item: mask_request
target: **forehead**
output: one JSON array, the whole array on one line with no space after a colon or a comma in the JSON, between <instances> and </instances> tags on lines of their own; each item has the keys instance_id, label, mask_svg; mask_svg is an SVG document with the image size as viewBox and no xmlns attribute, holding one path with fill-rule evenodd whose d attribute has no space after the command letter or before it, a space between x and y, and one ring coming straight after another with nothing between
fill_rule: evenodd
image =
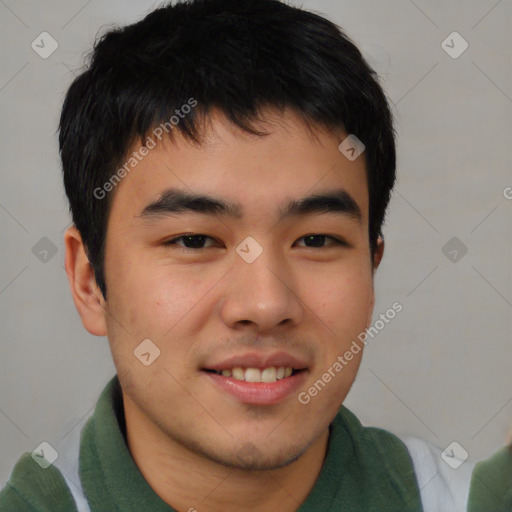
<instances>
[{"instance_id":1,"label":"forehead","mask_svg":"<svg viewBox=\"0 0 512 512\"><path fill-rule=\"evenodd\" d=\"M201 144L194 144L175 131L172 138L163 138L140 159L142 141L133 145L127 157L127 162L136 152L139 158L133 169L118 183L113 192L111 215L113 222L142 217L154 205L176 196L178 190L182 196L215 198L227 205L234 219L243 220L251 215L260 217L283 217L292 206L294 200L334 191L337 198L356 216L359 209L361 225L367 223L368 209L368 195L364 154L352 162L339 151L338 147L347 134L340 129L336 134L320 128L312 134L301 119L290 110L282 114L269 113L258 128L269 134L258 136L246 133L228 121L222 114L213 113L204 125Z\"/></svg>"}]
</instances>

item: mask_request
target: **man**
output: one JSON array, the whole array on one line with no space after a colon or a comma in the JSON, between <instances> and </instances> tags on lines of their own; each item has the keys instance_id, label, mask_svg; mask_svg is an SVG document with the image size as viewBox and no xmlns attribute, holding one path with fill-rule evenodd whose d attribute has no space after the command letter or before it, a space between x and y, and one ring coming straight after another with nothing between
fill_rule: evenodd
<instances>
[{"instance_id":1,"label":"man","mask_svg":"<svg viewBox=\"0 0 512 512\"><path fill-rule=\"evenodd\" d=\"M89 66L68 89L60 121L60 147L65 185L74 224L65 234L66 266L73 298L85 328L94 335L108 337L117 373L104 390L77 443L44 470L26 453L18 462L0 498L1 511L270 511L427 511L424 477L414 471L424 446L409 451L404 443L387 431L364 427L342 404L356 378L375 301L373 278L385 251L381 229L395 179L395 145L392 117L378 78L343 32L322 17L274 0L197 0L161 7L134 25L109 31L96 45ZM453 510L449 495L438 494L447 510Z\"/></svg>"}]
</instances>

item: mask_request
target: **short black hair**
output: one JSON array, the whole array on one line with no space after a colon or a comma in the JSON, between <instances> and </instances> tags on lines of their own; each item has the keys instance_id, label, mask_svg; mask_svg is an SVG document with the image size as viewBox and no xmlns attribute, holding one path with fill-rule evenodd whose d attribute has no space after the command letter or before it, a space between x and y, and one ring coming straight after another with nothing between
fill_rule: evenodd
<instances>
[{"instance_id":1,"label":"short black hair","mask_svg":"<svg viewBox=\"0 0 512 512\"><path fill-rule=\"evenodd\" d=\"M395 136L392 114L376 73L365 60L359 50L337 25L318 15L277 0L188 0L175 4L167 3L151 12L139 22L123 27L114 27L96 40L85 69L71 84L64 100L59 127L59 143L65 186L74 224L80 233L97 283L105 298L107 293L104 272L106 228L113 193L102 200L95 191L102 189L126 158L128 150L135 141L145 139L150 130L176 116L176 110L194 101L197 108L188 110L173 128L191 141L200 142L200 115L204 119L215 109L219 109L234 124L250 134L264 136L252 126L264 108L292 108L307 124L356 135L365 145L365 159L369 198L369 240L372 258L379 238L396 176Z\"/></svg>"}]
</instances>

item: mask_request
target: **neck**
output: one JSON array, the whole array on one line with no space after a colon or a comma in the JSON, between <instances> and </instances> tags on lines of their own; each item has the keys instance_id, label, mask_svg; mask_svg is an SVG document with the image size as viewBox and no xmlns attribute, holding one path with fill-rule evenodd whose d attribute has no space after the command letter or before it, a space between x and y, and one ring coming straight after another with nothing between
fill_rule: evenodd
<instances>
[{"instance_id":1,"label":"neck","mask_svg":"<svg viewBox=\"0 0 512 512\"><path fill-rule=\"evenodd\" d=\"M284 467L265 471L249 471L228 467L208 459L189 449L168 436L154 425L125 397L125 413L127 442L130 453L143 476L155 493L165 502L176 510L192 512L219 512L227 510L237 510L241 512L266 512L270 511L293 512L299 508L313 488L320 472L326 455L330 430L326 429L320 435L298 459Z\"/></svg>"}]
</instances>

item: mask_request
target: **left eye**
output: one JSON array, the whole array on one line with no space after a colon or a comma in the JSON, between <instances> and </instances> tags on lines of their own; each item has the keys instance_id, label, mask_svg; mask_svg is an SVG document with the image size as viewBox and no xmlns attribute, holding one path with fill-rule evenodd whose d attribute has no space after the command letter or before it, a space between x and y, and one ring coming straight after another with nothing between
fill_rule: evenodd
<instances>
[{"instance_id":1,"label":"left eye","mask_svg":"<svg viewBox=\"0 0 512 512\"><path fill-rule=\"evenodd\" d=\"M298 240L304 240L308 242L312 243L312 245L307 247L317 248L328 247L322 244L328 239L334 242L334 245L345 245L342 241L330 236L322 234L311 234L303 237Z\"/></svg>"},{"instance_id":2,"label":"left eye","mask_svg":"<svg viewBox=\"0 0 512 512\"><path fill-rule=\"evenodd\" d=\"M163 245L182 245L177 242L182 241L185 248L190 249L205 249L204 244L207 239L211 240L215 242L213 238L206 235L198 234L192 235L184 235L168 241ZM342 241L330 236L321 234L309 234L297 240L304 240L306 244L306 247L312 248L316 248L329 247L324 244L328 238L332 243L329 245L345 245Z\"/></svg>"}]
</instances>

